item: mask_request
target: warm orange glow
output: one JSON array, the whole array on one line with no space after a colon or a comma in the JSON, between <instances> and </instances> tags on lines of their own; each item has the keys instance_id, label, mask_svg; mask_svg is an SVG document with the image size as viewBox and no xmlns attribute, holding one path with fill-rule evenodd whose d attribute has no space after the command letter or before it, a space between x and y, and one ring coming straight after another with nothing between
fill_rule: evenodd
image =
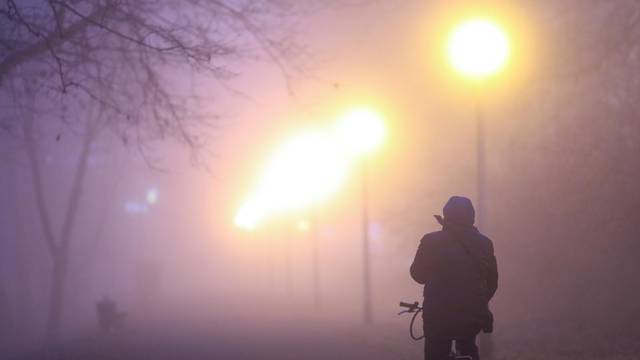
<instances>
[{"instance_id":1,"label":"warm orange glow","mask_svg":"<svg viewBox=\"0 0 640 360\"><path fill-rule=\"evenodd\" d=\"M336 143L335 139L324 132L318 131L306 131L297 135L278 148L266 166L264 173L254 194L241 208L236 217L235 225L245 228L251 228L268 216L302 210L322 201L338 190L345 180L348 168L348 160L340 151L340 146Z\"/></svg>"},{"instance_id":2,"label":"warm orange glow","mask_svg":"<svg viewBox=\"0 0 640 360\"><path fill-rule=\"evenodd\" d=\"M244 204L237 213L233 223L238 227L245 230L254 230L265 217L265 208L254 199L249 199L251 200Z\"/></svg>"},{"instance_id":3,"label":"warm orange glow","mask_svg":"<svg viewBox=\"0 0 640 360\"><path fill-rule=\"evenodd\" d=\"M301 220L297 222L296 227L298 231L304 232L308 231L310 227L310 224L308 220Z\"/></svg>"},{"instance_id":4,"label":"warm orange glow","mask_svg":"<svg viewBox=\"0 0 640 360\"><path fill-rule=\"evenodd\" d=\"M343 185L353 162L359 156L364 156L378 149L384 141L386 131L382 117L378 112L366 107L359 107L348 112L338 120L332 131L321 129L309 130L298 133L280 146L274 153L268 162L254 192L236 214L235 225L241 228L251 230L267 218L282 214L288 214L307 209L327 199ZM305 225L298 224L298 229L304 231Z\"/></svg>"},{"instance_id":5,"label":"warm orange glow","mask_svg":"<svg viewBox=\"0 0 640 360\"><path fill-rule=\"evenodd\" d=\"M330 137L317 131L299 134L290 141L284 144L275 154L268 166L262 181L261 192L266 201L272 204L273 210L280 212L298 210L302 209L325 199L343 184L347 170L348 165L335 143Z\"/></svg>"},{"instance_id":6,"label":"warm orange glow","mask_svg":"<svg viewBox=\"0 0 640 360\"><path fill-rule=\"evenodd\" d=\"M494 103L499 103L510 97L515 95L515 90L535 79L540 60L552 58L545 55L544 44L552 43L542 39L549 34L539 27L540 15L537 6L533 3L494 1L481 1L462 0L453 2L437 2L432 5L425 5L425 12L416 30L416 39L410 43L416 44L416 65L425 71L416 75L423 77L419 81L424 83L425 87L437 89L433 94L434 98L446 101L453 100L457 105L462 101L476 101L478 94L482 94L482 101L489 106ZM489 42L497 51L486 51L487 47L480 46L480 41L451 41L458 31L471 33L470 38L478 36L480 32L469 31L465 24L477 22L491 23L502 33ZM494 40L502 36L506 40L507 52L502 65L496 66L500 61L488 59L479 60L472 55L473 63L460 66L454 64L452 52L475 52L474 48L479 49L480 57L493 56L501 51L503 40ZM452 46L452 43L472 43L466 50L451 51L461 45ZM455 55L456 62L464 62L468 57ZM497 61L491 66L485 65L493 61ZM468 36L457 35L464 39Z\"/></svg>"}]
</instances>

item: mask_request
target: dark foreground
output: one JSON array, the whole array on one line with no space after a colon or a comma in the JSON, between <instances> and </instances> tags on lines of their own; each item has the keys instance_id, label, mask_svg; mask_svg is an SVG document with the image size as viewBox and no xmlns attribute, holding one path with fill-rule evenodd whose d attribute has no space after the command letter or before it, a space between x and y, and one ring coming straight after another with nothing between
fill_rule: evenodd
<instances>
[{"instance_id":1,"label":"dark foreground","mask_svg":"<svg viewBox=\"0 0 640 360\"><path fill-rule=\"evenodd\" d=\"M19 360L49 359L53 360L82 359L126 360L131 359L190 359L243 360L247 359L284 360L348 359L359 360L422 359L422 343L410 340L407 332L408 318L393 317L377 320L373 326L366 327L353 320L328 319L321 316L283 314L269 315L246 314L218 314L214 317L201 316L188 319L155 321L131 320L125 330L107 334L95 332L52 348L30 352L11 358ZM592 359L606 360L611 359L621 360L640 359L640 341L631 336L628 341L616 342L606 339L605 333L593 338L587 333L558 336L532 336L535 329L523 329L522 337L498 333L493 336L497 347L494 358L502 360L557 359L575 360Z\"/></svg>"}]
</instances>

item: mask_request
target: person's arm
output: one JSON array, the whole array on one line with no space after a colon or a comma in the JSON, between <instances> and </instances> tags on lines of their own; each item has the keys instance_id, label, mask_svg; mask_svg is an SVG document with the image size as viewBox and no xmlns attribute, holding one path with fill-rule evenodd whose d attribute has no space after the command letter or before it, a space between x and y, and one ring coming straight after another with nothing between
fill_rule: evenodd
<instances>
[{"instance_id":1,"label":"person's arm","mask_svg":"<svg viewBox=\"0 0 640 360\"><path fill-rule=\"evenodd\" d=\"M491 252L489 260L489 269L488 273L487 284L489 295L490 300L495 294L497 290L498 284L498 276L497 261L494 253L493 244L491 247Z\"/></svg>"},{"instance_id":2,"label":"person's arm","mask_svg":"<svg viewBox=\"0 0 640 360\"><path fill-rule=\"evenodd\" d=\"M425 244L426 236L421 239L420 244L414 258L414 260L410 268L410 274L413 279L420 284L424 284L427 282L429 274L429 261L427 257L428 253L427 249Z\"/></svg>"}]
</instances>

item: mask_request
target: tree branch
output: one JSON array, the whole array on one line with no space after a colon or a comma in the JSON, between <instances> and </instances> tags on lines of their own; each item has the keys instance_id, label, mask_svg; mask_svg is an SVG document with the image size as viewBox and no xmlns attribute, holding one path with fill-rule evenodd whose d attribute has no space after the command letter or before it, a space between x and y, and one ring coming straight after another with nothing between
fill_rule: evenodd
<instances>
[{"instance_id":1,"label":"tree branch","mask_svg":"<svg viewBox=\"0 0 640 360\"><path fill-rule=\"evenodd\" d=\"M89 20L97 18L105 13L110 8L106 6L99 6L91 14L80 20L74 23L62 31L63 37L58 32L54 32L29 46L8 55L0 64L0 85L2 85L5 76L16 67L33 59L52 48L59 46L77 34L83 31L92 24Z\"/></svg>"}]
</instances>

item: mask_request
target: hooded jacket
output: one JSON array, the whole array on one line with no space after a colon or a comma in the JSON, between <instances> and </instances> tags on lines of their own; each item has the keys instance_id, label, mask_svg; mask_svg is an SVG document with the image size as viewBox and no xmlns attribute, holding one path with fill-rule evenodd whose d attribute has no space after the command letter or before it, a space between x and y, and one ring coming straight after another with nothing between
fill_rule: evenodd
<instances>
[{"instance_id":1,"label":"hooded jacket","mask_svg":"<svg viewBox=\"0 0 640 360\"><path fill-rule=\"evenodd\" d=\"M415 281L424 285L423 315L425 335L455 338L462 338L476 335L485 324L489 315L488 303L497 290L498 271L492 241L473 226L475 215L471 200L461 197L452 197L447 203L443 211L444 219L437 217L442 226L442 230L424 235L421 240L409 273Z\"/></svg>"}]
</instances>

